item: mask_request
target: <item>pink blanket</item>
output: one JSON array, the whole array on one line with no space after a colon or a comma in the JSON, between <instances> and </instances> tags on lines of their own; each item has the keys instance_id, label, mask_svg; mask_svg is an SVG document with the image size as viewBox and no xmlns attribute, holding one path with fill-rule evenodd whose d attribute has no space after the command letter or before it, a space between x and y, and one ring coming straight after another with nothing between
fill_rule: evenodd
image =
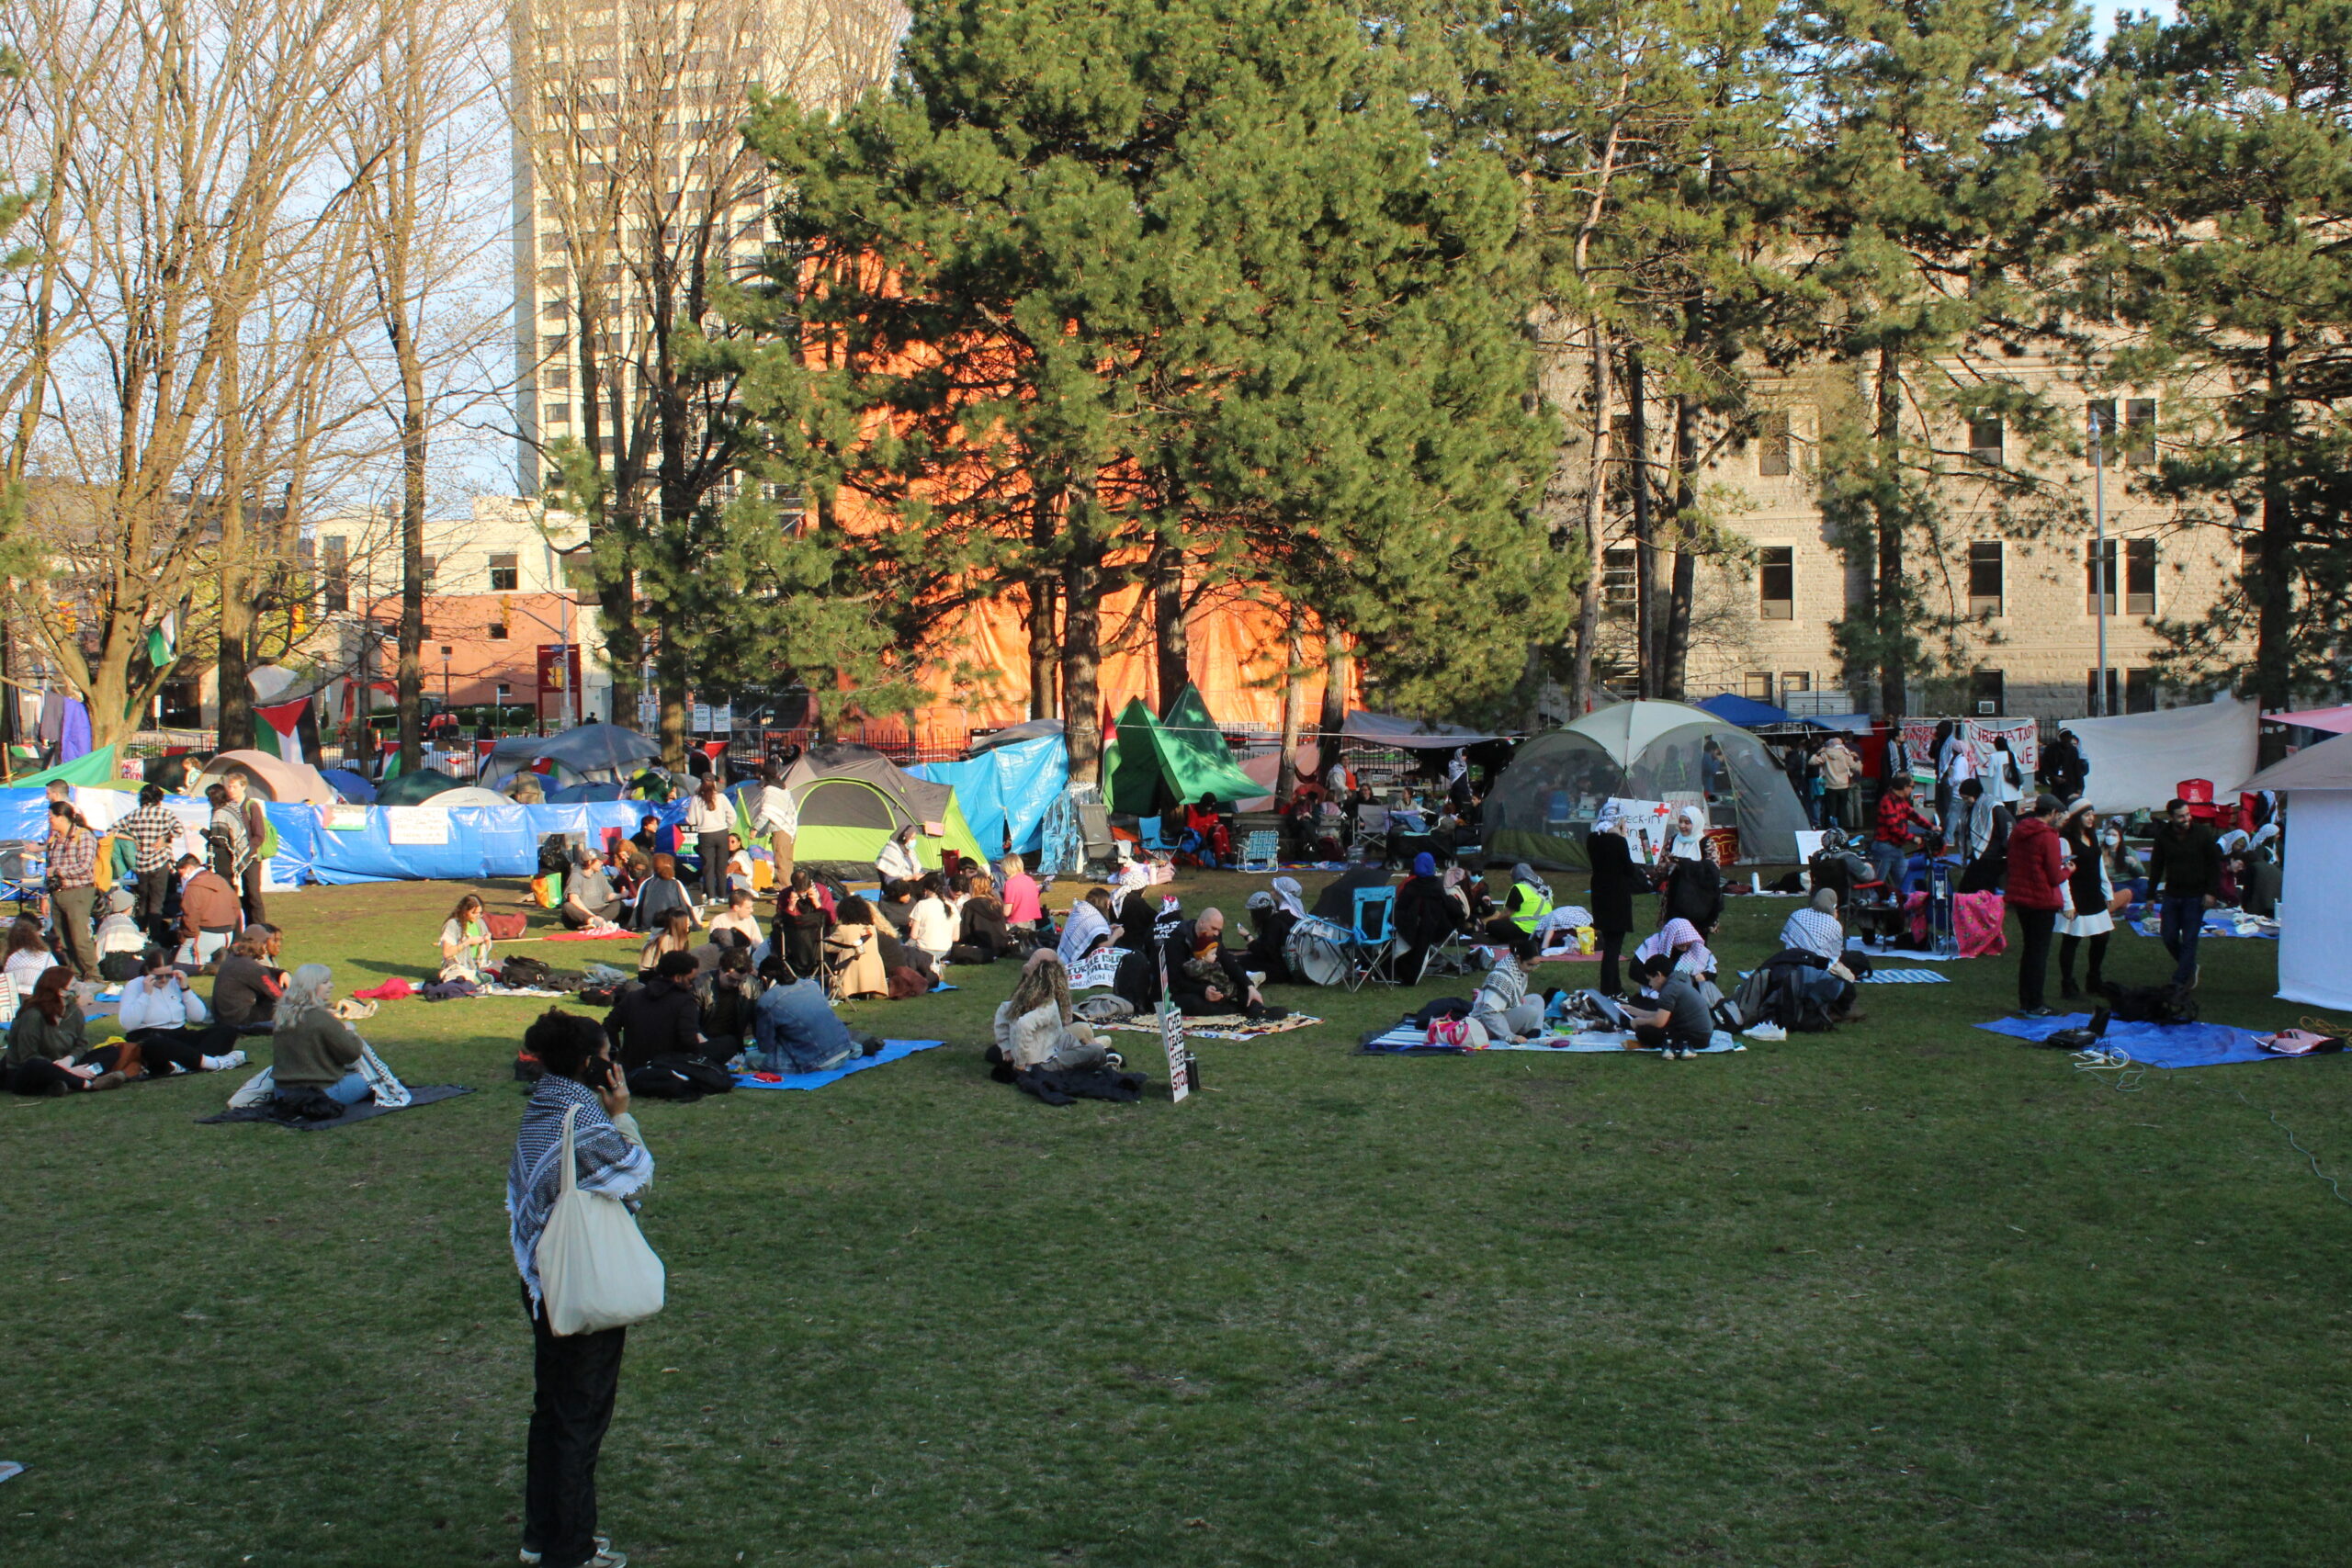
<instances>
[{"instance_id":1,"label":"pink blanket","mask_svg":"<svg viewBox=\"0 0 2352 1568\"><path fill-rule=\"evenodd\" d=\"M1954 932L1961 957L1977 957L2000 954L2006 951L2006 899L2000 892L1961 893L1954 896ZM1905 904L1910 937L1915 946L1924 949L1928 942L1926 893L1908 894Z\"/></svg>"}]
</instances>

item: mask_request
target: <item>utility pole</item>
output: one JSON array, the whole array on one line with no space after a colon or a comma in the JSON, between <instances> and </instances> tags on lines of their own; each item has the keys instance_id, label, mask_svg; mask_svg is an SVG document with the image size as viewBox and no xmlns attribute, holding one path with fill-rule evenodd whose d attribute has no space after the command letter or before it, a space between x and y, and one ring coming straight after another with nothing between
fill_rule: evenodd
<instances>
[{"instance_id":1,"label":"utility pole","mask_svg":"<svg viewBox=\"0 0 2352 1568\"><path fill-rule=\"evenodd\" d=\"M2115 563L2109 558L2104 515L2103 416L2096 402L2088 410L2088 430L2094 460L2094 510L2095 515L2094 579L2098 585L2097 623L2097 670L2091 707L2093 717L2108 716L2109 669L2108 626L2109 601L2114 585Z\"/></svg>"}]
</instances>

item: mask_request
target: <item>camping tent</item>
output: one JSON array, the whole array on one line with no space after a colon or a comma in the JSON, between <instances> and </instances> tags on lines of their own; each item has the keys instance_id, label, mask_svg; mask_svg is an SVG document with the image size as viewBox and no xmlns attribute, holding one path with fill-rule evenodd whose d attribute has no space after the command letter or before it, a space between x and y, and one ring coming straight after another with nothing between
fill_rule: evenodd
<instances>
[{"instance_id":1,"label":"camping tent","mask_svg":"<svg viewBox=\"0 0 2352 1568\"><path fill-rule=\"evenodd\" d=\"M1042 849L1044 818L1049 807L1069 784L1069 773L1067 750L1057 724L1055 733L978 750L965 761L922 764L910 771L918 778L953 786L956 800L978 843L993 853L999 844L1034 859Z\"/></svg>"},{"instance_id":2,"label":"camping tent","mask_svg":"<svg viewBox=\"0 0 2352 1568\"><path fill-rule=\"evenodd\" d=\"M1341 732L1343 739L1408 750L1448 750L1474 746L1501 738L1496 735L1471 731L1458 727L1353 709L1345 715Z\"/></svg>"},{"instance_id":3,"label":"camping tent","mask_svg":"<svg viewBox=\"0 0 2352 1568\"><path fill-rule=\"evenodd\" d=\"M1062 721L1055 718L1032 718L994 730L971 741L967 751L976 757L988 750L1048 737L1059 739L1066 734Z\"/></svg>"},{"instance_id":4,"label":"camping tent","mask_svg":"<svg viewBox=\"0 0 2352 1568\"><path fill-rule=\"evenodd\" d=\"M505 807L517 803L499 792L476 785L470 785L439 793L430 797L429 803L436 807L450 808L464 807Z\"/></svg>"},{"instance_id":5,"label":"camping tent","mask_svg":"<svg viewBox=\"0 0 2352 1568\"><path fill-rule=\"evenodd\" d=\"M1698 706L1647 700L1618 704L1583 716L1566 728L1530 738L1497 781L1485 804L1486 847L1491 855L1556 868L1586 865L1583 840L1600 807L1611 796L1708 806L1712 823L1737 827L1742 860L1792 862L1798 857L1796 835L1810 825L1781 770L1754 738ZM1702 792L1702 751L1712 740L1726 765L1724 783L1711 801Z\"/></svg>"},{"instance_id":6,"label":"camping tent","mask_svg":"<svg viewBox=\"0 0 2352 1568\"><path fill-rule=\"evenodd\" d=\"M942 846L979 861L987 859L966 822L950 786L921 779L896 767L879 752L854 745L821 743L809 746L787 773L786 780L798 809L799 829L795 841L795 863L848 877L871 875L873 862L892 833L907 824L944 826L944 836L921 831L915 841L919 857L926 866L938 866Z\"/></svg>"},{"instance_id":7,"label":"camping tent","mask_svg":"<svg viewBox=\"0 0 2352 1568\"><path fill-rule=\"evenodd\" d=\"M311 766L299 762L289 762L269 753L250 750L222 751L210 759L189 784L189 794L200 794L207 786L233 773L247 778L248 785L266 799L290 804L334 805L340 801L333 786Z\"/></svg>"},{"instance_id":8,"label":"camping tent","mask_svg":"<svg viewBox=\"0 0 2352 1568\"><path fill-rule=\"evenodd\" d=\"M1115 735L1104 752L1102 773L1105 803L1111 810L1136 816L1156 815L1177 804L1195 802L1207 794L1227 804L1261 798L1267 791L1239 768L1195 689L1188 684L1170 705L1165 717L1156 718L1139 698L1131 700L1117 719Z\"/></svg>"},{"instance_id":9,"label":"camping tent","mask_svg":"<svg viewBox=\"0 0 2352 1568\"><path fill-rule=\"evenodd\" d=\"M2255 771L2257 755L2257 704L2226 699L2219 702L2113 717L2068 720L2062 728L2075 735L2089 768L2085 792L2102 814L2126 813L2140 809L2161 810L2177 794L2179 780L2205 778L2221 790Z\"/></svg>"},{"instance_id":10,"label":"camping tent","mask_svg":"<svg viewBox=\"0 0 2352 1568\"><path fill-rule=\"evenodd\" d=\"M375 784L358 773L341 768L321 769L321 774L347 803L374 804L378 792Z\"/></svg>"},{"instance_id":11,"label":"camping tent","mask_svg":"<svg viewBox=\"0 0 2352 1568\"><path fill-rule=\"evenodd\" d=\"M2337 705L2329 707L2291 712L2275 712L2263 716L2264 722L2301 727L2339 734L2352 732L2352 705Z\"/></svg>"},{"instance_id":12,"label":"camping tent","mask_svg":"<svg viewBox=\"0 0 2352 1568\"><path fill-rule=\"evenodd\" d=\"M459 780L433 769L421 769L416 772L399 773L380 781L376 804L388 807L419 805L439 795L461 787Z\"/></svg>"},{"instance_id":13,"label":"camping tent","mask_svg":"<svg viewBox=\"0 0 2352 1568\"><path fill-rule=\"evenodd\" d=\"M571 781L627 776L639 764L662 755L659 744L625 728L606 723L588 723L548 736L512 736L495 743L482 759L478 776L483 786L495 788L507 778L542 760L554 762Z\"/></svg>"},{"instance_id":14,"label":"camping tent","mask_svg":"<svg viewBox=\"0 0 2352 1568\"><path fill-rule=\"evenodd\" d=\"M2342 919L2341 870L2352 858L2352 734L2308 748L2251 777L2240 788L2276 791L2288 797L2289 840L2282 865L2278 968L2279 998L2336 1010L2352 1011L2352 923Z\"/></svg>"}]
</instances>

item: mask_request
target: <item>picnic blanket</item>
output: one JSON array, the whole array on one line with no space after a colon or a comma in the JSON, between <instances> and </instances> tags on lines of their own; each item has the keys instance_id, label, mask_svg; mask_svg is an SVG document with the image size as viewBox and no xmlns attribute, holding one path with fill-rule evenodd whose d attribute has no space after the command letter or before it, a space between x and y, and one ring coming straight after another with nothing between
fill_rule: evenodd
<instances>
[{"instance_id":1,"label":"picnic blanket","mask_svg":"<svg viewBox=\"0 0 2352 1568\"><path fill-rule=\"evenodd\" d=\"M1940 954L1922 949L1893 949L1866 947L1857 941L1849 940L1847 945L1847 952L1862 953L1870 957L1874 964L1883 961L1901 960L1910 964L1954 962L1956 954Z\"/></svg>"},{"instance_id":2,"label":"picnic blanket","mask_svg":"<svg viewBox=\"0 0 2352 1568\"><path fill-rule=\"evenodd\" d=\"M2121 1052L2135 1063L2162 1068L2180 1068L2247 1062L2287 1059L2258 1046L2256 1032L2231 1026L2206 1022L2167 1025L2111 1021L2099 1043L2106 1050ZM2091 1015L2076 1013L2048 1019L2003 1019L1976 1025L1982 1030L2038 1043L2062 1029L2088 1027Z\"/></svg>"},{"instance_id":3,"label":"picnic blanket","mask_svg":"<svg viewBox=\"0 0 2352 1568\"><path fill-rule=\"evenodd\" d=\"M543 939L549 942L580 942L637 939L644 941L644 933L631 931L625 929L616 929L609 931L586 931L549 932Z\"/></svg>"},{"instance_id":4,"label":"picnic blanket","mask_svg":"<svg viewBox=\"0 0 2352 1568\"><path fill-rule=\"evenodd\" d=\"M2233 939L2243 938L2277 941L2279 937L2277 922L2231 910L2211 910L2206 912L2200 929L2200 939ZM2153 917L2133 916L2127 922L2135 934L2145 938L2161 939L2161 923Z\"/></svg>"},{"instance_id":5,"label":"picnic blanket","mask_svg":"<svg viewBox=\"0 0 2352 1568\"><path fill-rule=\"evenodd\" d=\"M1554 1053L1611 1054L1651 1051L1656 1048L1641 1045L1631 1032L1584 1031L1577 1033L1543 1036L1528 1042L1491 1044L1484 1050ZM1425 1029L1407 1021L1367 1036L1359 1043L1359 1054L1473 1054L1460 1047L1428 1045ZM1701 1054L1737 1052L1747 1048L1725 1032L1717 1029Z\"/></svg>"},{"instance_id":6,"label":"picnic blanket","mask_svg":"<svg viewBox=\"0 0 2352 1568\"><path fill-rule=\"evenodd\" d=\"M855 1058L844 1066L822 1072L787 1075L735 1073L734 1085L738 1089L786 1089L814 1090L838 1081L853 1074L903 1058L916 1053L938 1047L945 1043L935 1040L886 1040L882 1050L872 1056Z\"/></svg>"},{"instance_id":7,"label":"picnic blanket","mask_svg":"<svg viewBox=\"0 0 2352 1568\"><path fill-rule=\"evenodd\" d=\"M1234 1041L1247 1040L1317 1025L1324 1021L1319 1018L1295 1013L1279 1020L1250 1020L1240 1015L1209 1015L1189 1016L1182 1021L1185 1038ZM1157 1035L1160 1030L1156 1017L1145 1017L1095 1026Z\"/></svg>"},{"instance_id":8,"label":"picnic blanket","mask_svg":"<svg viewBox=\"0 0 2352 1568\"><path fill-rule=\"evenodd\" d=\"M1889 984L1947 983L1951 977L1936 970L1912 967L1883 968L1874 967L1872 973L1861 977L1860 984Z\"/></svg>"},{"instance_id":9,"label":"picnic blanket","mask_svg":"<svg viewBox=\"0 0 2352 1568\"><path fill-rule=\"evenodd\" d=\"M469 1087L458 1085L411 1086L407 1104L399 1106L382 1105L372 1100L349 1108L334 1119L311 1121L279 1115L272 1100L198 1119L198 1124L260 1122L300 1131L333 1129L472 1092Z\"/></svg>"}]
</instances>

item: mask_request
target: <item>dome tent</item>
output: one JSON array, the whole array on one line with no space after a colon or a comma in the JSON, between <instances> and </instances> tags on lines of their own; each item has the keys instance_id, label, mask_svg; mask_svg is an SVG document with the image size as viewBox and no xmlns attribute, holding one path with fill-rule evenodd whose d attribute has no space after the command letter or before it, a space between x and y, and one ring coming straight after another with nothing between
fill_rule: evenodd
<instances>
[{"instance_id":1,"label":"dome tent","mask_svg":"<svg viewBox=\"0 0 2352 1568\"><path fill-rule=\"evenodd\" d=\"M914 847L924 866L937 868L943 846L978 862L987 859L964 819L950 785L921 780L897 767L879 752L856 745L820 743L809 746L786 773L786 783L797 807L799 828L794 845L795 864L853 880L872 877L874 861L895 830L909 824L938 823L946 829L943 838L918 832Z\"/></svg>"},{"instance_id":2,"label":"dome tent","mask_svg":"<svg viewBox=\"0 0 2352 1568\"><path fill-rule=\"evenodd\" d=\"M1486 846L1491 856L1554 868L1581 868L1587 864L1583 840L1602 804L1611 796L1662 801L1673 806L1707 805L1712 822L1738 828L1742 860L1793 862L1797 857L1795 834L1811 826L1784 773L1755 737L1702 709L1683 704L1645 700L1613 705L1524 742L1485 803ZM1712 740L1726 766L1724 785L1711 803L1702 793L1702 752Z\"/></svg>"}]
</instances>

